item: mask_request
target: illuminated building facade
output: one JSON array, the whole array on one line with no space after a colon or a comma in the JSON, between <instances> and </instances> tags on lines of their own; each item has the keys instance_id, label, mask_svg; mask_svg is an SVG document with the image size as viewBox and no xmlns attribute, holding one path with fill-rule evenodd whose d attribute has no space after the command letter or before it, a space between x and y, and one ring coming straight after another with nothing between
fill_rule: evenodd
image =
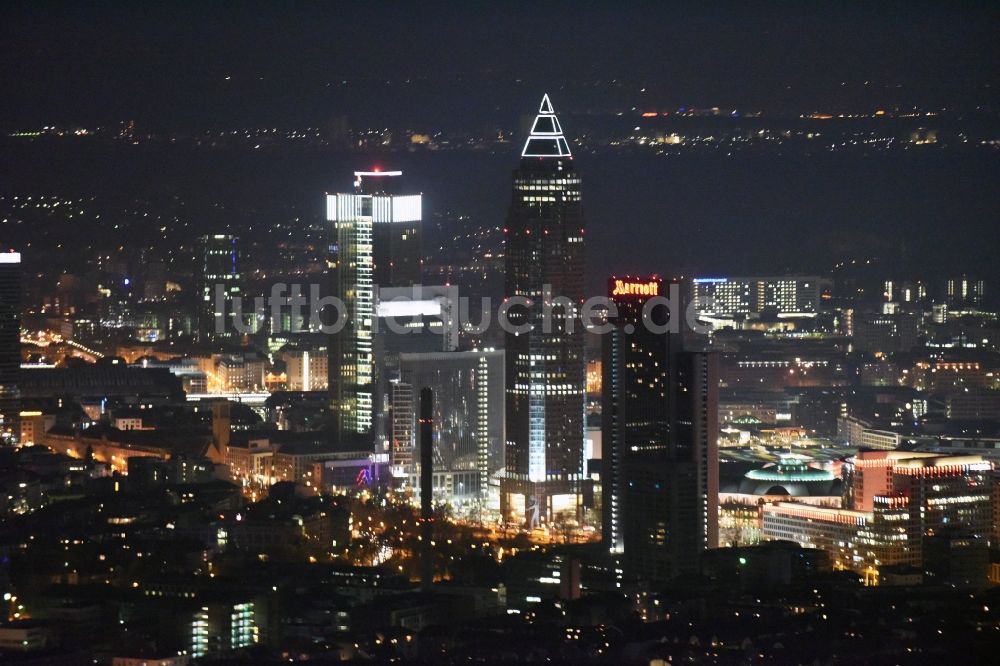
<instances>
[{"instance_id":1,"label":"illuminated building facade","mask_svg":"<svg viewBox=\"0 0 1000 666\"><path fill-rule=\"evenodd\" d=\"M988 538L992 530L992 479L993 464L978 456L939 456L935 457L914 457L899 461L892 469L892 489L909 497L920 534L933 536L948 530L959 529L976 537Z\"/></svg>"},{"instance_id":2,"label":"illuminated building facade","mask_svg":"<svg viewBox=\"0 0 1000 666\"><path fill-rule=\"evenodd\" d=\"M749 470L738 482L720 487L719 500L719 542L725 545L749 545L759 542L761 537L760 520L760 505L776 502L790 501L817 506L840 508L842 501L840 481L832 472L811 466L809 457L799 454L785 453L778 455L778 462L765 464L762 468Z\"/></svg>"},{"instance_id":3,"label":"illuminated building facade","mask_svg":"<svg viewBox=\"0 0 1000 666\"><path fill-rule=\"evenodd\" d=\"M946 281L946 295L948 303L954 306L965 307L974 307L983 305L985 294L985 282L980 279L974 279L964 276L957 278L951 278Z\"/></svg>"},{"instance_id":4,"label":"illuminated building facade","mask_svg":"<svg viewBox=\"0 0 1000 666\"><path fill-rule=\"evenodd\" d=\"M869 517L867 513L786 502L780 502L762 506L762 525L765 538L792 541L829 551L835 550L837 544L844 543L846 547L851 544L859 527L863 526Z\"/></svg>"},{"instance_id":5,"label":"illuminated building facade","mask_svg":"<svg viewBox=\"0 0 1000 666\"><path fill-rule=\"evenodd\" d=\"M984 542L990 538L992 527L993 464L977 456L954 456L901 452L862 452L843 467L845 484L843 508L839 509L786 502L764 505L761 510L762 533L765 539L785 539L795 541L804 546L821 548L829 552L836 568L851 569L863 574L869 583L877 583L879 568L899 564L922 566L925 540L939 536L959 534L963 538Z\"/></svg>"},{"instance_id":6,"label":"illuminated building facade","mask_svg":"<svg viewBox=\"0 0 1000 666\"><path fill-rule=\"evenodd\" d=\"M878 567L900 564L919 564L919 535L913 532L908 501L903 496L889 497L880 497L872 512L866 512L789 502L762 505L761 511L762 534L764 539L795 541L804 547L817 548L828 551L834 568L853 570L864 575L869 583L876 583Z\"/></svg>"},{"instance_id":7,"label":"illuminated building facade","mask_svg":"<svg viewBox=\"0 0 1000 666\"><path fill-rule=\"evenodd\" d=\"M393 476L398 479L406 479L415 474L414 460L416 436L416 411L413 386L397 379L389 383L390 425L390 448L389 452L390 466Z\"/></svg>"},{"instance_id":8,"label":"illuminated building facade","mask_svg":"<svg viewBox=\"0 0 1000 666\"><path fill-rule=\"evenodd\" d=\"M329 370L328 366L329 356L325 348L311 350L307 349L288 350L281 353L281 358L285 361L287 378L287 391L321 391L327 389Z\"/></svg>"},{"instance_id":9,"label":"illuminated building facade","mask_svg":"<svg viewBox=\"0 0 1000 666\"><path fill-rule=\"evenodd\" d=\"M979 361L918 361L914 366L911 372L911 383L916 388L939 394L948 394L981 390L988 387L985 367Z\"/></svg>"},{"instance_id":10,"label":"illuminated building facade","mask_svg":"<svg viewBox=\"0 0 1000 666\"><path fill-rule=\"evenodd\" d=\"M21 257L19 253L7 252L0 254L0 442L17 442L20 432L18 418L20 407L19 379L21 358L20 349L21 266Z\"/></svg>"},{"instance_id":11,"label":"illuminated building facade","mask_svg":"<svg viewBox=\"0 0 1000 666\"><path fill-rule=\"evenodd\" d=\"M742 316L747 317L767 311L773 311L782 314L816 313L819 309L820 281L819 276L785 276L781 277L729 277L695 278L692 282L692 296L695 309L698 313L724 317Z\"/></svg>"},{"instance_id":12,"label":"illuminated building facade","mask_svg":"<svg viewBox=\"0 0 1000 666\"><path fill-rule=\"evenodd\" d=\"M428 386L434 395L433 413L435 442L434 461L435 472L469 472L478 475L477 485L484 499L488 490L488 478L503 466L504 418L504 350L478 350L399 354L399 366L402 383L413 387L412 392ZM410 429L411 461L419 461L416 430ZM394 433L393 449L406 443ZM408 473L412 484L416 480L416 467L411 467ZM471 494L456 486L455 490L466 496ZM405 420L400 431L406 432Z\"/></svg>"},{"instance_id":13,"label":"illuminated building facade","mask_svg":"<svg viewBox=\"0 0 1000 666\"><path fill-rule=\"evenodd\" d=\"M231 235L207 235L198 238L196 276L197 284L199 341L207 342L238 336L238 330L231 318L234 299L241 295L240 280L238 238ZM224 300L220 303L217 294L220 290ZM230 314L227 318L227 308Z\"/></svg>"},{"instance_id":14,"label":"illuminated building facade","mask_svg":"<svg viewBox=\"0 0 1000 666\"><path fill-rule=\"evenodd\" d=\"M213 601L199 607L191 615L189 626L190 636L190 653L192 657L199 658L251 647L259 642L259 629L255 622L255 605L253 601L233 602L219 602Z\"/></svg>"},{"instance_id":15,"label":"illuminated building facade","mask_svg":"<svg viewBox=\"0 0 1000 666\"><path fill-rule=\"evenodd\" d=\"M602 492L604 500L603 523L605 544L612 556L621 553L624 573L646 579L667 580L683 572L695 570L698 552L718 544L718 369L714 354L682 351L679 335L655 330L667 323L669 315L663 306L648 308L649 326L643 319L643 311L650 298L664 294L662 281L657 278L612 278L609 282L609 294L617 315L608 319L613 329L604 337L602 414L604 474Z\"/></svg>"},{"instance_id":16,"label":"illuminated building facade","mask_svg":"<svg viewBox=\"0 0 1000 666\"><path fill-rule=\"evenodd\" d=\"M332 224L328 261L331 291L345 306L343 326L331 338L329 349L329 385L331 409L336 414L341 434L371 435L375 413L375 365L374 333L378 287L412 286L420 281L420 231L422 212L422 196L418 194L399 194L401 171L355 172L354 193L327 194L327 218Z\"/></svg>"},{"instance_id":17,"label":"illuminated building facade","mask_svg":"<svg viewBox=\"0 0 1000 666\"><path fill-rule=\"evenodd\" d=\"M885 301L892 302L912 303L922 301L927 298L927 289L925 284L919 281L908 281L886 280L883 284Z\"/></svg>"},{"instance_id":18,"label":"illuminated building facade","mask_svg":"<svg viewBox=\"0 0 1000 666\"><path fill-rule=\"evenodd\" d=\"M840 468L843 480L842 493L842 503L845 508L862 511L873 511L875 497L883 495L892 492L892 472L895 465L902 460L924 458L937 458L936 454L930 453L895 451L891 450L864 450L846 459Z\"/></svg>"},{"instance_id":19,"label":"illuminated building facade","mask_svg":"<svg viewBox=\"0 0 1000 666\"><path fill-rule=\"evenodd\" d=\"M505 333L506 369L506 443L505 468L500 488L502 513L506 519L534 527L561 517L579 518L587 489L583 472L585 389L584 331L578 311L584 299L584 221L581 204L580 178L575 172L569 147L549 99L545 96L522 152L520 167L514 174L512 201L506 224L505 306L510 327Z\"/></svg>"},{"instance_id":20,"label":"illuminated building facade","mask_svg":"<svg viewBox=\"0 0 1000 666\"><path fill-rule=\"evenodd\" d=\"M421 283L422 251L422 194L405 194L401 171L373 171L369 172L355 172L355 194L371 198L372 212L373 266L373 281L380 288L410 287Z\"/></svg>"}]
</instances>

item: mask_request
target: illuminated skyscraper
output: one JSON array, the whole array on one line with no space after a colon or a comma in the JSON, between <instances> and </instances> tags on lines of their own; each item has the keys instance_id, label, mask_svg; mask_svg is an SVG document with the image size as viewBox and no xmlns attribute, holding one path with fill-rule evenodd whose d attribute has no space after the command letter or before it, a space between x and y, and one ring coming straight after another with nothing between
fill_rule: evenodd
<instances>
[{"instance_id":1,"label":"illuminated skyscraper","mask_svg":"<svg viewBox=\"0 0 1000 666\"><path fill-rule=\"evenodd\" d=\"M355 185L356 193L372 197L373 213L373 281L380 288L410 287L421 283L422 250L421 246L422 224L422 194L403 194L402 171L355 172Z\"/></svg>"},{"instance_id":2,"label":"illuminated skyscraper","mask_svg":"<svg viewBox=\"0 0 1000 666\"><path fill-rule=\"evenodd\" d=\"M528 526L579 515L586 498L583 468L585 388L584 331L578 313L584 298L584 221L581 205L580 178L575 172L569 147L546 94L522 152L520 167L513 175L513 195L506 226L505 291L511 327L506 332L506 430L505 469L501 484L501 509L506 519L523 521Z\"/></svg>"},{"instance_id":3,"label":"illuminated skyscraper","mask_svg":"<svg viewBox=\"0 0 1000 666\"><path fill-rule=\"evenodd\" d=\"M613 330L604 336L602 393L603 465L602 489L604 542L612 556L620 556L626 574L648 580L666 580L696 568L700 551L717 545L718 477L718 375L715 355L702 352L686 352L681 349L681 334L662 331L670 318L665 305L647 308L648 322L642 316L651 298L666 295L663 282L655 277L610 279L608 296L615 305L616 315L608 318ZM674 305L680 313L681 302Z\"/></svg>"},{"instance_id":4,"label":"illuminated skyscraper","mask_svg":"<svg viewBox=\"0 0 1000 666\"><path fill-rule=\"evenodd\" d=\"M20 253L7 252L0 254L0 442L16 442L19 437L19 422L20 396L18 382L21 357L20 352L21 264Z\"/></svg>"},{"instance_id":5,"label":"illuminated skyscraper","mask_svg":"<svg viewBox=\"0 0 1000 666\"><path fill-rule=\"evenodd\" d=\"M642 311L649 298L661 294L663 283L659 278L610 278L608 294L616 309L616 316L608 317L612 328L602 339L602 451L603 540L611 554L623 552L625 459L634 452L662 449L666 447L669 431L667 358L671 336L656 333L643 325ZM648 287L645 294L633 288L640 285Z\"/></svg>"},{"instance_id":6,"label":"illuminated skyscraper","mask_svg":"<svg viewBox=\"0 0 1000 666\"><path fill-rule=\"evenodd\" d=\"M341 434L371 435L376 410L374 330L378 287L404 287L419 283L421 258L420 233L422 198L420 194L398 194L401 171L355 172L354 193L327 194L327 219L333 223L328 260L332 294L344 304L344 324L332 338L329 346L330 400Z\"/></svg>"},{"instance_id":7,"label":"illuminated skyscraper","mask_svg":"<svg viewBox=\"0 0 1000 666\"><path fill-rule=\"evenodd\" d=\"M235 336L239 333L231 317L234 298L240 295L240 284L238 238L231 235L207 235L198 238L196 271L198 307L198 335L200 342L210 342ZM221 289L223 298L221 304L217 297Z\"/></svg>"}]
</instances>

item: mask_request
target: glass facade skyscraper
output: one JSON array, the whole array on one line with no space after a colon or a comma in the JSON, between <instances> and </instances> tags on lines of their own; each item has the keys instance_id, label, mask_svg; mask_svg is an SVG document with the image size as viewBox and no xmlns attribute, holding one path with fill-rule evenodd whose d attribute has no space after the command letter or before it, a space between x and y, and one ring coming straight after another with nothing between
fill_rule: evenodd
<instances>
[{"instance_id":1,"label":"glass facade skyscraper","mask_svg":"<svg viewBox=\"0 0 1000 666\"><path fill-rule=\"evenodd\" d=\"M422 196L418 194L399 194L401 171L365 171L354 173L354 193L327 194L327 218L332 224L328 258L331 292L344 306L344 323L332 337L329 347L329 387L331 408L335 415L341 435L371 435L377 407L376 400L375 319L379 287L407 287L419 283L421 262L420 231L422 212Z\"/></svg>"},{"instance_id":2,"label":"glass facade skyscraper","mask_svg":"<svg viewBox=\"0 0 1000 666\"><path fill-rule=\"evenodd\" d=\"M504 388L503 375L503 350L471 350L407 354L401 354L399 363L402 382L395 384L394 399L400 387L411 386L410 393L429 386L434 392L435 452L434 456L435 471L474 470L479 475L482 498L486 499L489 475L498 470L502 461ZM406 432L408 420L404 412L401 424L393 420L393 453L401 460L410 459L413 463L420 458L413 453L420 445L412 428L409 442L397 435L397 430ZM411 475L415 474L414 469L404 470ZM401 393L405 400L406 388Z\"/></svg>"},{"instance_id":3,"label":"glass facade skyscraper","mask_svg":"<svg viewBox=\"0 0 1000 666\"><path fill-rule=\"evenodd\" d=\"M236 336L238 332L233 320L233 314L226 315L228 309L231 313L234 298L241 294L240 283L238 238L231 235L207 235L198 238L198 245L196 273L197 285L197 298L199 299L198 322L199 341L204 342L211 342L221 339ZM221 287L223 302L219 304L217 295Z\"/></svg>"},{"instance_id":4,"label":"glass facade skyscraper","mask_svg":"<svg viewBox=\"0 0 1000 666\"><path fill-rule=\"evenodd\" d=\"M520 166L514 173L512 201L506 224L505 304L510 325L505 333L506 361L506 429L505 468L501 484L501 509L505 519L531 526L578 518L586 500L583 470L585 387L584 330L578 314L584 299L584 221L581 203L581 180L575 171L567 141L546 95L523 148Z\"/></svg>"}]
</instances>

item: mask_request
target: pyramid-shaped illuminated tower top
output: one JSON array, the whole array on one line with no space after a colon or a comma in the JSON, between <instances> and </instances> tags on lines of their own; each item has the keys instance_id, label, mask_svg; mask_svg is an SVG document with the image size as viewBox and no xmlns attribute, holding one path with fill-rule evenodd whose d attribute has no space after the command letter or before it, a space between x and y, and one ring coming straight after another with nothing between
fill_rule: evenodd
<instances>
[{"instance_id":1,"label":"pyramid-shaped illuminated tower top","mask_svg":"<svg viewBox=\"0 0 1000 666\"><path fill-rule=\"evenodd\" d=\"M571 153L560 124L547 94L544 94L538 113L535 119L529 136L522 151L522 158L571 158Z\"/></svg>"}]
</instances>

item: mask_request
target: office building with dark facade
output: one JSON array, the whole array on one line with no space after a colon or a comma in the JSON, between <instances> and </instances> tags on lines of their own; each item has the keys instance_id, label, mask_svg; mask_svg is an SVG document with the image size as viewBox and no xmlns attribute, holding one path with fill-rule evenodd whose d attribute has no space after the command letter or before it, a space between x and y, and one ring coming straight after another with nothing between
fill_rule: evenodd
<instances>
[{"instance_id":1,"label":"office building with dark facade","mask_svg":"<svg viewBox=\"0 0 1000 666\"><path fill-rule=\"evenodd\" d=\"M718 545L718 375L716 355L704 352L684 352L680 333L667 333L661 328L669 321L665 306L646 307L652 297L665 295L663 282L657 277L611 279L608 294L615 307L609 319L611 330L603 339L602 421L605 464L602 482L604 542L611 556L620 560L626 576L663 581L695 570L699 552Z\"/></svg>"},{"instance_id":2,"label":"office building with dark facade","mask_svg":"<svg viewBox=\"0 0 1000 666\"><path fill-rule=\"evenodd\" d=\"M505 306L511 326L505 333L506 433L505 469L501 483L501 510L505 519L531 526L579 516L588 492L583 473L585 386L584 331L578 312L584 298L584 221L581 203L580 177L576 174L567 141L546 95L522 151L520 167L514 172L513 197L506 224Z\"/></svg>"},{"instance_id":3,"label":"office building with dark facade","mask_svg":"<svg viewBox=\"0 0 1000 666\"><path fill-rule=\"evenodd\" d=\"M19 378L21 357L20 350L21 265L20 253L6 252L0 254L0 441L16 442L19 436L19 423L18 418L20 409Z\"/></svg>"},{"instance_id":4,"label":"office building with dark facade","mask_svg":"<svg viewBox=\"0 0 1000 666\"><path fill-rule=\"evenodd\" d=\"M634 454L663 449L667 446L669 431L667 359L670 355L671 342L676 345L676 337L657 333L643 325L642 311L650 296L661 294L663 283L659 278L637 278L627 277L610 279L608 295L616 307L615 316L609 316L610 329L602 338L602 418L603 465L602 490L604 501L602 516L604 542L612 554L623 552L625 458ZM650 285L650 294L633 293L632 285Z\"/></svg>"},{"instance_id":5,"label":"office building with dark facade","mask_svg":"<svg viewBox=\"0 0 1000 666\"><path fill-rule=\"evenodd\" d=\"M198 337L201 342L211 342L236 336L238 331L231 316L234 299L241 294L240 282L238 238L231 235L208 235L197 238L196 271L198 307Z\"/></svg>"}]
</instances>

